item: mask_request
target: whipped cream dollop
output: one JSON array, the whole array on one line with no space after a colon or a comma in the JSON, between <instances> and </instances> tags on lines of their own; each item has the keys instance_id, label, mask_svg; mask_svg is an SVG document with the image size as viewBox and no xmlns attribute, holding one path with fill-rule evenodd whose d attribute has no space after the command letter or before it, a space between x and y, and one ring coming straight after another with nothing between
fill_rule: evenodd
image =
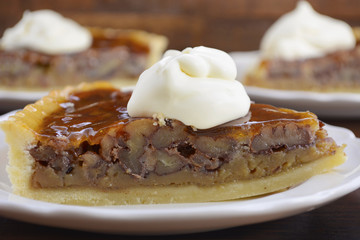
<instances>
[{"instance_id":1,"label":"whipped cream dollop","mask_svg":"<svg viewBox=\"0 0 360 240\"><path fill-rule=\"evenodd\" d=\"M133 117L152 117L155 115L179 120L185 124L192 126L198 129L207 129L244 116L248 113L250 106L250 100L242 84L236 80L237 69L233 60L227 53L216 49L204 47L196 47L194 48L187 48L181 52L174 50L168 50L162 59L141 74L134 91L127 106L129 115Z\"/></svg>"},{"instance_id":2,"label":"whipped cream dollop","mask_svg":"<svg viewBox=\"0 0 360 240\"><path fill-rule=\"evenodd\" d=\"M277 58L288 60L317 57L321 57L329 53L340 50L355 48L356 40L351 27L346 23L318 13L314 10L308 2L304 1L299 1L295 10L284 15L277 20L268 30L265 34L261 42L260 49L264 58L270 59Z\"/></svg>"},{"instance_id":3,"label":"whipped cream dollop","mask_svg":"<svg viewBox=\"0 0 360 240\"><path fill-rule=\"evenodd\" d=\"M128 112L131 117L145 117L162 116L166 118L177 119L187 125L193 126L198 129L207 129L244 116L248 113L250 106L250 100L242 84L236 80L237 70L233 59L225 52L216 49L200 46L202 47L186 48L182 52L174 50L168 50L162 59L151 67L142 73L139 79L127 106Z\"/></svg>"},{"instance_id":4,"label":"whipped cream dollop","mask_svg":"<svg viewBox=\"0 0 360 240\"><path fill-rule=\"evenodd\" d=\"M62 54L78 52L85 50L90 47L92 41L92 37L89 31L74 21L70 19L65 18L59 14L51 10L40 10L32 12L25 11L21 20L12 28L6 29L0 42L0 48L7 50L13 50L25 48L40 52L47 54Z\"/></svg>"}]
</instances>

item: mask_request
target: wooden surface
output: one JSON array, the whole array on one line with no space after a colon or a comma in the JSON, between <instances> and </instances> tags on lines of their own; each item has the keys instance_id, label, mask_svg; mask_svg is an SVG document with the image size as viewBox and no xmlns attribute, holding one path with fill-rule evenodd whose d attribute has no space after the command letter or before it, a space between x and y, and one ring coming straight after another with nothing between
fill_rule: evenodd
<instances>
[{"instance_id":1,"label":"wooden surface","mask_svg":"<svg viewBox=\"0 0 360 240\"><path fill-rule=\"evenodd\" d=\"M11 27L18 22L25 10L52 9L84 25L119 28L136 28L166 35L170 41L169 48L180 49L190 46L204 45L221 49L225 51L241 51L258 49L261 38L266 30L278 17L294 8L298 0L50 0L13 0L9 1L4 0L0 2L0 36L6 28ZM343 20L354 26L360 26L360 0L310 0L314 8L321 13Z\"/></svg>"},{"instance_id":2,"label":"wooden surface","mask_svg":"<svg viewBox=\"0 0 360 240\"><path fill-rule=\"evenodd\" d=\"M134 236L112 235L84 232L39 226L2 218L0 218L0 233L1 239L12 240L28 239L41 240L61 240L66 239L89 240L98 239L105 240L109 239L136 240L142 239L151 240L161 240L165 239L180 240L203 240L258 239L274 240L289 239L302 239L306 240L319 239L359 240L360 236L360 189L330 204L310 212L287 218L270 222L257 224L217 231L202 233L184 235L166 236Z\"/></svg>"},{"instance_id":3,"label":"wooden surface","mask_svg":"<svg viewBox=\"0 0 360 240\"><path fill-rule=\"evenodd\" d=\"M48 8L58 11L65 16L73 19L84 25L120 28L133 28L142 29L168 36L170 40L170 48L182 49L188 46L204 45L219 48L226 51L240 51L257 49L261 38L266 29L282 14L294 8L296 0L150 0L57 0L53 1L41 0L0 0L0 34L8 27L13 26L21 17L24 10L28 9L32 10ZM171 236L171 239L297 239L360 239L360 189L334 202L315 210L284 219L247 226L238 227L224 230L197 234ZM169 239L169 236L145 237L139 237L99 234L34 225L0 217L0 239L34 239L38 240L47 239L88 239ZM360 0L310 0L314 8L320 12L346 21L354 26L360 26ZM348 128L360 138L360 119L348 120L322 119L327 123Z\"/></svg>"},{"instance_id":4,"label":"wooden surface","mask_svg":"<svg viewBox=\"0 0 360 240\"><path fill-rule=\"evenodd\" d=\"M0 239L18 240L23 239L46 240L50 239L52 240L75 239L80 240L105 239L132 239L137 240L141 239L156 240L168 239L177 240L213 240L217 239L221 240L234 239L265 239L269 240L274 239L338 239L355 240L360 239L360 189L335 201L312 211L283 219L257 224L210 232L184 235L166 236L134 236L112 235L86 232L48 227L31 224L0 217ZM323 119L327 123L348 128L352 130L360 138L360 120L339 120Z\"/></svg>"}]
</instances>

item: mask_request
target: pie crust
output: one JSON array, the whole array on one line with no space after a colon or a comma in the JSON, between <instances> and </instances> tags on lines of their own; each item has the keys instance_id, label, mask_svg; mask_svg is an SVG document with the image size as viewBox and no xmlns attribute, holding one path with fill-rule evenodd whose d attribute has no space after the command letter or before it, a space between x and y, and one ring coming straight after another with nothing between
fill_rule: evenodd
<instances>
[{"instance_id":1,"label":"pie crust","mask_svg":"<svg viewBox=\"0 0 360 240\"><path fill-rule=\"evenodd\" d=\"M61 91L53 91L47 96L33 104L29 105L0 125L6 134L6 140L10 147L8 173L13 186L14 193L22 196L45 201L67 204L90 205L141 204L220 201L261 195L283 190L299 184L314 175L329 171L345 161L344 146L339 146L328 136L322 124L315 115L309 112L298 112L262 104L253 104L247 116L207 130L197 130L174 119L144 118L132 118L127 115L126 104L132 92L123 92L104 82L89 84L82 84L76 87L68 87Z\"/></svg>"}]
</instances>

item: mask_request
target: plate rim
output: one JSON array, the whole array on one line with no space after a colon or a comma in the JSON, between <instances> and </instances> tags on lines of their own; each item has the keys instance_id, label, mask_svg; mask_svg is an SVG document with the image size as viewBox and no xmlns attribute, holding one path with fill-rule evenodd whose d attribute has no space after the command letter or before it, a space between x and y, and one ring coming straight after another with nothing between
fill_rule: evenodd
<instances>
[{"instance_id":1,"label":"plate rim","mask_svg":"<svg viewBox=\"0 0 360 240\"><path fill-rule=\"evenodd\" d=\"M296 90L283 90L263 88L254 86L244 86L247 92L251 96L253 96L279 100L287 100L291 99L292 100L300 100L326 102L341 101L345 102L358 103L360 104L360 94L356 93L336 92L331 93L317 92L304 91Z\"/></svg>"},{"instance_id":2,"label":"plate rim","mask_svg":"<svg viewBox=\"0 0 360 240\"><path fill-rule=\"evenodd\" d=\"M277 219L306 211L311 210L343 196L359 188L360 183L355 186L354 182L360 182L360 171L359 169L354 173L358 173L355 178L345 183L338 184L334 187L302 196L286 196L287 191L259 198L222 202L200 203L169 204L149 205L107 206L95 207L91 207L50 203L20 197L0 189L0 215L6 215L6 217L50 226L98 232L137 234L168 234L198 232L213 230L256 223ZM204 221L212 215L216 215L217 219L221 219L225 220L230 218L234 219L233 224L218 224L209 228L202 226L198 227L187 226L187 229L180 230L175 227L171 228L164 232L148 229L144 232L137 233L130 229L108 229L101 227L94 229L89 229L83 226L78 227L66 226L49 221L48 225L44 220L56 216L64 217L64 215L69 214L78 218L88 218L91 220L107 219L107 222L125 223L129 224L141 221L142 222L153 221L157 222L166 221L173 224L184 221L187 217L189 213L197 213L191 217L199 221ZM360 138L356 138L353 132L345 128L327 125L328 130L338 131L347 138L342 141L350 141L356 146L360 146ZM291 207L284 211L279 211L278 208L284 205L285 201ZM276 199L278 198L270 199L277 194L282 194L284 198ZM31 216L37 218L36 221L27 219L23 216ZM244 221L244 217L249 217L250 213L252 217L252 221ZM12 196L21 200L19 201L14 201L8 198ZM249 211L247 203L251 205L251 209ZM264 206L264 199L269 202ZM17 216L13 216L9 213L17 214ZM277 217L271 217L274 213ZM6 214L4 209L8 209ZM7 196L5 200L3 195Z\"/></svg>"}]
</instances>

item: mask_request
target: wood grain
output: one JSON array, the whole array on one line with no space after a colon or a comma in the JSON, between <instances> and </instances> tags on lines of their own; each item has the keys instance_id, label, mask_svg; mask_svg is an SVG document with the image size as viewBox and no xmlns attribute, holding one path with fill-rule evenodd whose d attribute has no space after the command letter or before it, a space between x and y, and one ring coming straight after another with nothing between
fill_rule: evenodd
<instances>
[{"instance_id":1,"label":"wood grain","mask_svg":"<svg viewBox=\"0 0 360 240\"><path fill-rule=\"evenodd\" d=\"M258 48L261 38L266 30L278 17L294 8L298 0L184 0L180 1L176 0L54 0L50 1L44 0L14 0L10 1L0 1L0 33L12 26L20 19L24 10L52 9L87 26L97 26L119 28L135 28L166 35L170 40L169 48L182 49L188 46L204 45L221 49L226 51L253 50ZM360 0L310 0L315 9L321 13L344 20L354 26L360 26Z\"/></svg>"}]
</instances>

